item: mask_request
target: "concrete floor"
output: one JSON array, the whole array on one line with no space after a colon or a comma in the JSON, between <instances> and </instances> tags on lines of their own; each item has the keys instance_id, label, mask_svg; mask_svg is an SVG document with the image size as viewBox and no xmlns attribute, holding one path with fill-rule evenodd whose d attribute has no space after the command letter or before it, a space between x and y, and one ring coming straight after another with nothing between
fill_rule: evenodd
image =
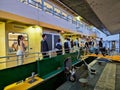
<instances>
[{"instance_id":1,"label":"concrete floor","mask_svg":"<svg viewBox=\"0 0 120 90\"><path fill-rule=\"evenodd\" d=\"M115 63L116 65L116 79L115 82L116 80L115 85L115 90L120 90L120 63Z\"/></svg>"},{"instance_id":2,"label":"concrete floor","mask_svg":"<svg viewBox=\"0 0 120 90\"><path fill-rule=\"evenodd\" d=\"M85 69L84 66L82 66L77 70L76 75L77 79L76 82L72 83L74 82L70 82L68 81L66 82L56 90L93 90L95 86L95 85L99 78L101 73L103 70L106 64L107 63L104 63L101 65L96 64L92 67L96 69L97 74L95 75L91 75L91 74L87 72L89 71ZM79 79L80 78L87 78L88 80L88 86L84 87L80 84Z\"/></svg>"},{"instance_id":3,"label":"concrete floor","mask_svg":"<svg viewBox=\"0 0 120 90\"><path fill-rule=\"evenodd\" d=\"M102 89L103 90L120 90L120 63L114 63L116 62L108 63L102 62L102 63L100 66L98 63L94 64L95 65L91 68L94 68L96 71L97 72L96 75L91 75L91 74L87 72L89 71L85 69L84 66L82 66L78 69L76 73L77 78L78 79L74 82L67 81L56 90L101 90L101 89L97 87L101 87ZM79 78L87 78L88 80L88 85L86 86L82 86L79 81ZM110 79L112 80L110 84ZM112 88L109 88L109 84L110 86ZM112 78L111 75L112 75L114 76ZM113 73L114 72L115 75L113 75ZM112 67L115 66L115 68ZM108 65L109 64L111 65ZM114 66L111 66L112 65Z\"/></svg>"}]
</instances>

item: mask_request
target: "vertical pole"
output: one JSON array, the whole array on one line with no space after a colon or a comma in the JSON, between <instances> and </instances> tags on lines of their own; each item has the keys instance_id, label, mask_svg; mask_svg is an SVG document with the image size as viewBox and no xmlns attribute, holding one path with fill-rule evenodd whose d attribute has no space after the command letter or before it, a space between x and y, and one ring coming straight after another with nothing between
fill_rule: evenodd
<instances>
[{"instance_id":1,"label":"vertical pole","mask_svg":"<svg viewBox=\"0 0 120 90\"><path fill-rule=\"evenodd\" d=\"M19 65L18 59L18 55L16 58L17 66Z\"/></svg>"},{"instance_id":2,"label":"vertical pole","mask_svg":"<svg viewBox=\"0 0 120 90\"><path fill-rule=\"evenodd\" d=\"M52 14L55 15L55 8L56 7L52 6Z\"/></svg>"},{"instance_id":3,"label":"vertical pole","mask_svg":"<svg viewBox=\"0 0 120 90\"><path fill-rule=\"evenodd\" d=\"M44 12L44 0L42 0L42 9Z\"/></svg>"},{"instance_id":4,"label":"vertical pole","mask_svg":"<svg viewBox=\"0 0 120 90\"><path fill-rule=\"evenodd\" d=\"M39 54L41 53L38 53L37 65L37 72L39 77L41 73L40 72L40 61Z\"/></svg>"},{"instance_id":5,"label":"vertical pole","mask_svg":"<svg viewBox=\"0 0 120 90\"><path fill-rule=\"evenodd\" d=\"M120 31L119 33L119 54L120 52Z\"/></svg>"},{"instance_id":6,"label":"vertical pole","mask_svg":"<svg viewBox=\"0 0 120 90\"><path fill-rule=\"evenodd\" d=\"M62 11L60 11L60 18L62 18Z\"/></svg>"}]
</instances>

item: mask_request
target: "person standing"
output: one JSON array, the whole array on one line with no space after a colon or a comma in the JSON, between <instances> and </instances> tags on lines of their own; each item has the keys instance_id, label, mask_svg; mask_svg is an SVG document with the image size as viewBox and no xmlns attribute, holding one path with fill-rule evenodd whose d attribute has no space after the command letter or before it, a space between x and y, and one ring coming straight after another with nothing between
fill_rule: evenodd
<instances>
[{"instance_id":1,"label":"person standing","mask_svg":"<svg viewBox=\"0 0 120 90\"><path fill-rule=\"evenodd\" d=\"M88 54L89 52L89 39L87 39L85 43L85 54Z\"/></svg>"},{"instance_id":2,"label":"person standing","mask_svg":"<svg viewBox=\"0 0 120 90\"><path fill-rule=\"evenodd\" d=\"M66 53L70 53L71 43L70 44L70 39L68 38L67 37L64 43L65 54Z\"/></svg>"},{"instance_id":3,"label":"person standing","mask_svg":"<svg viewBox=\"0 0 120 90\"><path fill-rule=\"evenodd\" d=\"M99 49L102 55L105 56L105 54L103 46L103 40L104 39L100 38L99 45Z\"/></svg>"},{"instance_id":4,"label":"person standing","mask_svg":"<svg viewBox=\"0 0 120 90\"><path fill-rule=\"evenodd\" d=\"M75 41L74 40L74 44L78 49L79 47L79 39L77 37Z\"/></svg>"},{"instance_id":5,"label":"person standing","mask_svg":"<svg viewBox=\"0 0 120 90\"><path fill-rule=\"evenodd\" d=\"M47 38L46 34L43 34L42 36L43 40L41 42L41 50L43 57L44 58L45 58L49 57L48 53L49 49L48 44L46 40Z\"/></svg>"},{"instance_id":6,"label":"person standing","mask_svg":"<svg viewBox=\"0 0 120 90\"><path fill-rule=\"evenodd\" d=\"M18 40L17 38L18 44L18 49L16 55L19 57L17 63L18 64L19 59L20 61L20 65L22 65L24 61L23 58L24 58L25 48L25 44L23 43L24 39L25 38L21 35L18 35Z\"/></svg>"},{"instance_id":7,"label":"person standing","mask_svg":"<svg viewBox=\"0 0 120 90\"><path fill-rule=\"evenodd\" d=\"M62 44L60 39L59 38L56 44L56 46L57 52L56 50L57 55L62 55Z\"/></svg>"},{"instance_id":8,"label":"person standing","mask_svg":"<svg viewBox=\"0 0 120 90\"><path fill-rule=\"evenodd\" d=\"M71 45L70 38L67 39L68 43L69 51L69 53L71 49Z\"/></svg>"},{"instance_id":9,"label":"person standing","mask_svg":"<svg viewBox=\"0 0 120 90\"><path fill-rule=\"evenodd\" d=\"M74 43L72 39L70 43L71 43L71 48L75 47L74 46Z\"/></svg>"}]
</instances>

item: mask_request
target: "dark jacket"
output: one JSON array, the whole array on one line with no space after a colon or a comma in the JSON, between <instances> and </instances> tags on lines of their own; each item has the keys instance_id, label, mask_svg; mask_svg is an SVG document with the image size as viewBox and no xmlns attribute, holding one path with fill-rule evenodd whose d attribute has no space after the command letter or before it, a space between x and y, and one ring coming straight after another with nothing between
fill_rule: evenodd
<instances>
[{"instance_id":1,"label":"dark jacket","mask_svg":"<svg viewBox=\"0 0 120 90\"><path fill-rule=\"evenodd\" d=\"M85 44L85 48L89 48L89 42L86 42Z\"/></svg>"},{"instance_id":2,"label":"dark jacket","mask_svg":"<svg viewBox=\"0 0 120 90\"><path fill-rule=\"evenodd\" d=\"M103 45L102 41L99 41L99 47L103 47Z\"/></svg>"},{"instance_id":3,"label":"dark jacket","mask_svg":"<svg viewBox=\"0 0 120 90\"><path fill-rule=\"evenodd\" d=\"M44 52L49 51L49 48L46 40L42 40L41 43L41 52Z\"/></svg>"}]
</instances>

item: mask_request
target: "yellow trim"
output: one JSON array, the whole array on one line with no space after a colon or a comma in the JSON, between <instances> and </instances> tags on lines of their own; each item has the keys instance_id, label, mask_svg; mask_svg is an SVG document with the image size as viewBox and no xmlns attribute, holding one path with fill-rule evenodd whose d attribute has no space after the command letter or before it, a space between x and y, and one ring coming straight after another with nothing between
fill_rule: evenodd
<instances>
[{"instance_id":1,"label":"yellow trim","mask_svg":"<svg viewBox=\"0 0 120 90\"><path fill-rule=\"evenodd\" d=\"M5 87L4 90L26 90L33 87L34 86L38 84L43 81L43 79L39 77L35 76L37 77L35 77L36 81L30 84L29 82L28 84L29 80L29 79L26 80L17 84L18 83L14 83Z\"/></svg>"},{"instance_id":2,"label":"yellow trim","mask_svg":"<svg viewBox=\"0 0 120 90\"><path fill-rule=\"evenodd\" d=\"M109 56L108 55L104 56L100 54L96 55L97 54L92 54L90 55L85 55L88 56L97 56L97 57L109 59L115 61L119 61L120 63L120 56L119 55Z\"/></svg>"}]
</instances>

